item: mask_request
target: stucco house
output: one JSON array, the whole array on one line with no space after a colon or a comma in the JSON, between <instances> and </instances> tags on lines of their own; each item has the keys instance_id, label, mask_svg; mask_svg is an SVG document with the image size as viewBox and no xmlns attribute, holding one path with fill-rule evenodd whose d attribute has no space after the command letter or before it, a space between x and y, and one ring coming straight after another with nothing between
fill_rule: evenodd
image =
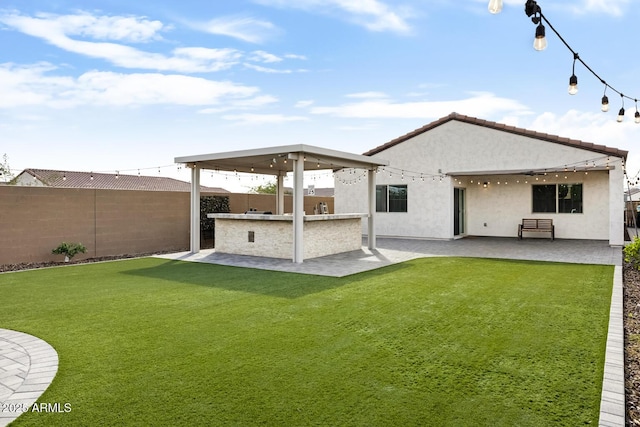
<instances>
[{"instance_id":1,"label":"stucco house","mask_svg":"<svg viewBox=\"0 0 640 427\"><path fill-rule=\"evenodd\" d=\"M389 166L379 168L376 178L376 201L375 228L378 236L444 239L452 239L473 236L517 237L519 224L526 218L553 219L556 238L573 239L608 240L610 245L622 245L624 240L624 163L627 151L533 131L453 113L363 154L388 160ZM367 184L362 171L344 169L335 173L335 204L337 213L367 211ZM524 237L549 237L544 233L530 233Z\"/></svg>"}]
</instances>

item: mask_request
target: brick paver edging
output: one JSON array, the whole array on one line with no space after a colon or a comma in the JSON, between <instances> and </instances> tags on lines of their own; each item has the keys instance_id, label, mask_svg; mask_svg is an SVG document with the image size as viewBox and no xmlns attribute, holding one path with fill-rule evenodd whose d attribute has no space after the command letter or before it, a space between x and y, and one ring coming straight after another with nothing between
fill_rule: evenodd
<instances>
[{"instance_id":1,"label":"brick paver edging","mask_svg":"<svg viewBox=\"0 0 640 427\"><path fill-rule=\"evenodd\" d=\"M54 348L43 340L24 333L0 328L0 427L4 427L30 408L48 387L57 373L58 367L58 355Z\"/></svg>"},{"instance_id":2,"label":"brick paver edging","mask_svg":"<svg viewBox=\"0 0 640 427\"><path fill-rule=\"evenodd\" d=\"M600 410L599 426L608 427L624 427L626 410L625 403L624 344L623 301L623 279L622 266L615 266L610 312L603 381Z\"/></svg>"}]
</instances>

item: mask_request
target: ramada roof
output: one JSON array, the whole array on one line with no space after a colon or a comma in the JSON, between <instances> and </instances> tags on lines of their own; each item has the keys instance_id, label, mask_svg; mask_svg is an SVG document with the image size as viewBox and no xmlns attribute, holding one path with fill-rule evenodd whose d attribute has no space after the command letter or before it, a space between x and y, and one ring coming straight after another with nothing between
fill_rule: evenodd
<instances>
[{"instance_id":1,"label":"ramada roof","mask_svg":"<svg viewBox=\"0 0 640 427\"><path fill-rule=\"evenodd\" d=\"M370 156L376 154L448 122L454 120L501 131L545 141L559 144L626 159L628 151L618 149L582 141L539 132L534 131L507 125L459 114L454 112L446 116L424 126L368 151L362 154Z\"/></svg>"},{"instance_id":2,"label":"ramada roof","mask_svg":"<svg viewBox=\"0 0 640 427\"><path fill-rule=\"evenodd\" d=\"M119 190L171 191L186 192L190 192L190 183L172 178L156 176L130 175L86 172L82 172L36 169L26 169L19 175L28 174L41 181L44 185L52 187L69 188L85 188ZM226 193L230 192L222 188L201 186L201 192Z\"/></svg>"}]
</instances>

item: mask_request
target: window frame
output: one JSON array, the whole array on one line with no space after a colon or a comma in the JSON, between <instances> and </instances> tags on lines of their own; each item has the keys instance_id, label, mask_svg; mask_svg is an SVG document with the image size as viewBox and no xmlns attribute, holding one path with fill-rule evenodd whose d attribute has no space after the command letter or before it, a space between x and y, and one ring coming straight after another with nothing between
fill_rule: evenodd
<instances>
[{"instance_id":1,"label":"window frame","mask_svg":"<svg viewBox=\"0 0 640 427\"><path fill-rule=\"evenodd\" d=\"M584 184L581 182L574 182L570 183L538 184L532 184L531 197L531 212L534 214L569 214L584 213ZM561 198L561 187L566 187L567 193L572 195L567 208L566 204L561 201L566 199L566 195ZM546 195L543 187L553 187L553 210L548 210L551 206L550 193L547 188ZM574 193L573 189L579 187L579 193ZM540 189L540 193L537 198L536 187Z\"/></svg>"},{"instance_id":2,"label":"window frame","mask_svg":"<svg viewBox=\"0 0 640 427\"><path fill-rule=\"evenodd\" d=\"M408 184L380 184L376 186L376 213L408 213ZM400 197L393 197L393 193L402 195L402 190L404 190L404 198ZM400 190L398 192L390 191L391 188Z\"/></svg>"}]
</instances>

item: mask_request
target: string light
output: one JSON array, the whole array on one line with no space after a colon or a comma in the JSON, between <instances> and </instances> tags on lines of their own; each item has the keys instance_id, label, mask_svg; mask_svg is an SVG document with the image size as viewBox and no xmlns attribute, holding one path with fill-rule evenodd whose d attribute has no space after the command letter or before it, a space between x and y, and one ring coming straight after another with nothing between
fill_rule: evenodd
<instances>
[{"instance_id":1,"label":"string light","mask_svg":"<svg viewBox=\"0 0 640 427\"><path fill-rule=\"evenodd\" d=\"M510 174L512 180L519 184L524 181L516 179L518 175L531 176L536 182L547 182L546 177L553 173L556 179L561 179L559 172L564 171L563 179L568 179L566 173L571 167L574 173L581 172L588 174L589 168L606 172L610 171L612 167L610 163L611 160L609 156L602 156L597 158L557 166L532 170L525 172ZM425 180L425 176L430 177L433 182L442 182L449 176L439 171L437 174L433 173L414 171L386 166L375 171L377 172L387 172L390 179L395 177L400 181L404 181L405 177L410 178L412 182L416 182L418 177L423 183ZM336 182L346 185L353 185L362 181L366 176L366 170L342 169L333 175ZM468 182L479 185L485 182L491 183L488 177L478 176ZM463 180L458 177L450 177L455 184L464 184ZM496 185L508 185L508 177L504 176L505 180L496 181ZM526 178L523 183L528 184L528 180Z\"/></svg>"},{"instance_id":2,"label":"string light","mask_svg":"<svg viewBox=\"0 0 640 427\"><path fill-rule=\"evenodd\" d=\"M579 57L577 53L574 56L572 71L572 74L569 80L569 85L568 92L570 95L574 95L578 93L578 80L576 75L575 74L575 63L578 58L579 60Z\"/></svg>"},{"instance_id":3,"label":"string light","mask_svg":"<svg viewBox=\"0 0 640 427\"><path fill-rule=\"evenodd\" d=\"M624 121L624 97L635 102L636 98L627 96L622 93L609 84L596 73L576 52L566 41L554 27L543 13L541 8L535 0L527 0L525 3L525 13L536 26L534 45L534 49L539 51L544 50L547 46L547 41L545 35L545 28L543 22L551 29L566 47L574 55L573 72L570 78L569 89L569 93L574 96L577 92L577 78L575 74L575 62L578 61L596 78L603 84L605 88L601 103L601 110L605 112L609 111L609 101L606 92L607 88L619 94L623 100L623 105L617 117L618 122ZM488 5L489 11L493 14L499 13L502 9L502 0L490 0ZM635 123L640 124L640 111L636 118Z\"/></svg>"},{"instance_id":4,"label":"string light","mask_svg":"<svg viewBox=\"0 0 640 427\"><path fill-rule=\"evenodd\" d=\"M609 110L609 101L607 96L606 95L606 90L608 86L605 84L603 96L601 102L601 111L604 112L608 112Z\"/></svg>"},{"instance_id":5,"label":"string light","mask_svg":"<svg viewBox=\"0 0 640 427\"><path fill-rule=\"evenodd\" d=\"M621 96L622 106L618 113L617 122L622 122L624 119L625 112L624 105L624 95L620 94Z\"/></svg>"},{"instance_id":6,"label":"string light","mask_svg":"<svg viewBox=\"0 0 640 427\"><path fill-rule=\"evenodd\" d=\"M501 0L490 0L489 2L488 9L490 13L495 14L500 13L503 7L503 1Z\"/></svg>"}]
</instances>

